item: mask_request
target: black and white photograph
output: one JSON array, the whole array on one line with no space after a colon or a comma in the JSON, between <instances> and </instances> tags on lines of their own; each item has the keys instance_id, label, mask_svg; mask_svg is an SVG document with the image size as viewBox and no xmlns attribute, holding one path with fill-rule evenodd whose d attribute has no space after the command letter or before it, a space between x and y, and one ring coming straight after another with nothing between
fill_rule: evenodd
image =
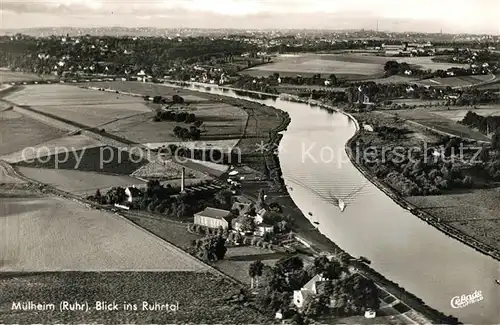
<instances>
[{"instance_id":1,"label":"black and white photograph","mask_svg":"<svg viewBox=\"0 0 500 325\"><path fill-rule=\"evenodd\" d=\"M500 323L500 19L500 0L198 0L0 0L0 324L193 324L492 325Z\"/></svg>"}]
</instances>

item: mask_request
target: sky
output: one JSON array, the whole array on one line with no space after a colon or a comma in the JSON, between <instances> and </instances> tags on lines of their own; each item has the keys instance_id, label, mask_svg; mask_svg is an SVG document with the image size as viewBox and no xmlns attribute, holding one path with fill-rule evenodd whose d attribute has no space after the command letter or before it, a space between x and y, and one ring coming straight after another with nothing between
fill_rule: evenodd
<instances>
[{"instance_id":1,"label":"sky","mask_svg":"<svg viewBox=\"0 0 500 325\"><path fill-rule=\"evenodd\" d=\"M500 0L341 0L141 0L133 1L127 0L0 0L0 28L61 27L102 27L121 26L125 27L190 28L232 28L255 29L280 28L290 29L301 28L336 29L376 29L378 20L380 30L401 32L406 31L436 32L461 33L487 33L496 35L500 33Z\"/></svg>"}]
</instances>

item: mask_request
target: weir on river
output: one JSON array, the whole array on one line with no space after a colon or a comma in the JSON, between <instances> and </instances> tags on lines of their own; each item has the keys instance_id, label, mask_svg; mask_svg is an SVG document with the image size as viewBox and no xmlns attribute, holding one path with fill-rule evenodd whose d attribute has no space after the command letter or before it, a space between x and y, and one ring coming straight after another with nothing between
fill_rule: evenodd
<instances>
[{"instance_id":1,"label":"weir on river","mask_svg":"<svg viewBox=\"0 0 500 325\"><path fill-rule=\"evenodd\" d=\"M401 207L366 179L349 160L345 151L345 144L356 132L355 123L342 113L330 112L305 104L276 99L258 100L237 95L232 91L222 91L213 85L209 90L188 86L189 89L245 99L273 106L289 113L291 122L280 144L286 150L278 150L284 180L288 188L293 187L290 195L296 204L311 222L317 222L318 230L353 256L365 256L372 262L371 267L420 298L431 307L459 318L463 323L488 324L498 323L500 316L498 305L500 301L500 287L493 281L499 277L500 263L495 260L448 236L422 221ZM452 299L480 291L484 299L461 309L452 304ZM344 199L347 207L343 213L335 203L339 199ZM304 156L304 147L310 153ZM325 151L331 154L325 160Z\"/></svg>"}]
</instances>

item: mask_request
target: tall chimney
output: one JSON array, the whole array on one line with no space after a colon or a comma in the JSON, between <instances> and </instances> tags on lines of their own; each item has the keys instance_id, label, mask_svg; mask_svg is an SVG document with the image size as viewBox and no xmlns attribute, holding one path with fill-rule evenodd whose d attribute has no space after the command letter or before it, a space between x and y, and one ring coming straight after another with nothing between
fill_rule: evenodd
<instances>
[{"instance_id":1,"label":"tall chimney","mask_svg":"<svg viewBox=\"0 0 500 325\"><path fill-rule=\"evenodd\" d=\"M181 193L184 193L185 191L185 169L186 168L182 167L181 174Z\"/></svg>"}]
</instances>

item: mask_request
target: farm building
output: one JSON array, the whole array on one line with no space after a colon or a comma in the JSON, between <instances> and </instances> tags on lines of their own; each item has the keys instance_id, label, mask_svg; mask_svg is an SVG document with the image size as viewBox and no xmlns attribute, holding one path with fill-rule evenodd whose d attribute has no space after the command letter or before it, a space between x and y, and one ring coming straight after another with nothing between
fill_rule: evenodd
<instances>
[{"instance_id":1,"label":"farm building","mask_svg":"<svg viewBox=\"0 0 500 325\"><path fill-rule=\"evenodd\" d=\"M229 229L231 219L230 215L231 215L230 211L219 209L207 207L202 211L194 214L194 224L199 224L211 228L217 228L221 227L224 229Z\"/></svg>"},{"instance_id":2,"label":"farm building","mask_svg":"<svg viewBox=\"0 0 500 325\"><path fill-rule=\"evenodd\" d=\"M131 202L129 203L135 202L138 198L142 196L142 193L138 188L134 187L128 187L125 189L125 193L127 197L126 200L126 202Z\"/></svg>"}]
</instances>

